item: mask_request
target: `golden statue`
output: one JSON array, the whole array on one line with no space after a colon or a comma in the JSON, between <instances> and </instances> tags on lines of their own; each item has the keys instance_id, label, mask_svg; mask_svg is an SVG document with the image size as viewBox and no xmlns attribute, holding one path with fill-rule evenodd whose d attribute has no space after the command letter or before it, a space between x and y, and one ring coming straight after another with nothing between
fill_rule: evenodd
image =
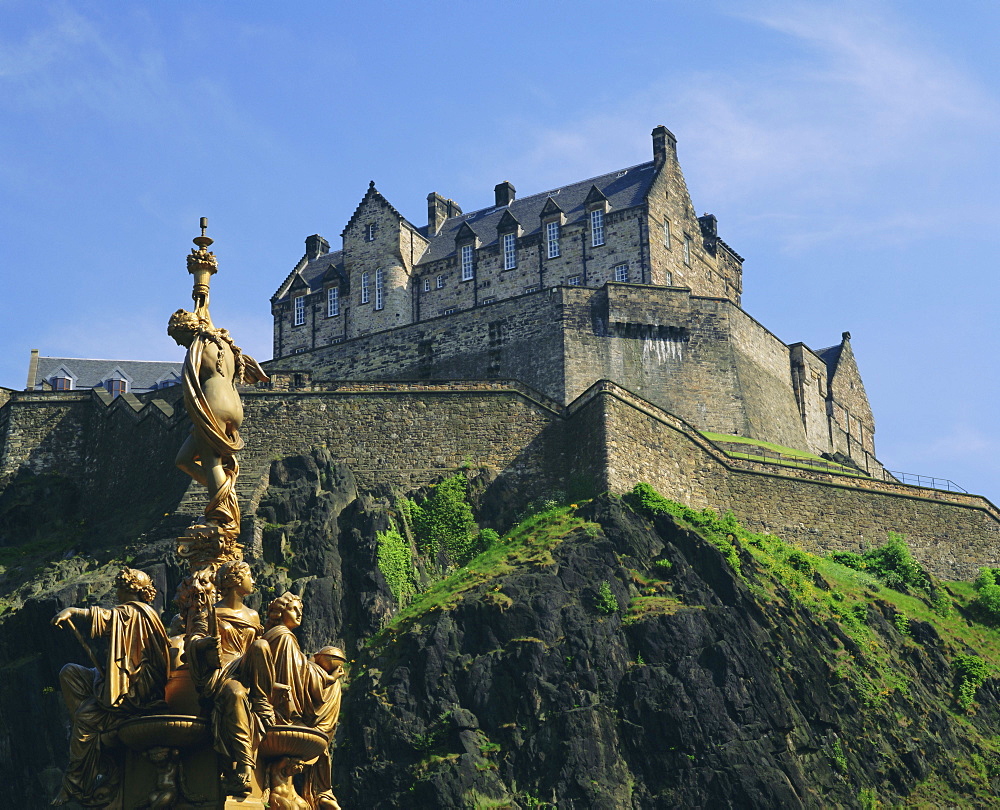
<instances>
[{"instance_id":1,"label":"golden statue","mask_svg":"<svg viewBox=\"0 0 1000 810\"><path fill-rule=\"evenodd\" d=\"M211 707L213 745L223 761L226 772L225 787L230 794L239 797L251 792L256 749L261 737L274 723L274 713L270 703L273 674L270 646L260 639L262 628L258 614L243 604L243 597L253 592L254 584L249 565L242 561L230 561L219 567L215 579L217 593L222 597L219 602L201 611L185 642L185 659L191 671L194 683L203 701Z\"/></svg>"},{"instance_id":2,"label":"golden statue","mask_svg":"<svg viewBox=\"0 0 1000 810\"><path fill-rule=\"evenodd\" d=\"M226 330L213 325L209 311L209 280L218 268L216 257L207 249L214 241L205 234L207 219L201 218L202 235L193 240L197 246L188 257L188 268L194 277L193 298L195 311L177 310L168 322L168 335L187 350L183 370L183 390L185 407L192 422L191 432L178 452L176 465L208 490L209 500L204 512L204 522L191 527L180 543L179 552L184 557L198 556L204 562L239 558L240 511L234 484L240 471L236 455L245 446L238 432L244 417L237 385L268 380L267 376L253 358L243 354Z\"/></svg>"},{"instance_id":3,"label":"golden statue","mask_svg":"<svg viewBox=\"0 0 1000 810\"><path fill-rule=\"evenodd\" d=\"M302 652L293 631L302 623L302 599L295 594L286 593L271 602L268 609L268 620L263 639L271 646L275 679L273 697L278 723L305 726L323 734L329 741L332 737L339 717L344 659L343 653L335 647L324 648L312 660ZM339 810L332 788L331 767L328 749L318 757L316 762L305 767L306 799L318 810Z\"/></svg>"},{"instance_id":4,"label":"golden statue","mask_svg":"<svg viewBox=\"0 0 1000 810\"><path fill-rule=\"evenodd\" d=\"M121 764L117 757L109 754L107 743L116 727L125 719L165 708L164 692L169 674L169 639L159 616L150 605L157 592L147 573L124 567L115 579L118 605L111 609L69 607L57 613L51 622L57 627L70 627L84 645L96 667L90 668L70 663L60 671L60 682L64 699L72 719L69 765L65 773L62 788L53 805L63 805L72 798L90 806L109 802L117 792L121 774ZM74 619L87 620L92 638L107 637L109 650L105 664L102 668L75 626Z\"/></svg>"}]
</instances>

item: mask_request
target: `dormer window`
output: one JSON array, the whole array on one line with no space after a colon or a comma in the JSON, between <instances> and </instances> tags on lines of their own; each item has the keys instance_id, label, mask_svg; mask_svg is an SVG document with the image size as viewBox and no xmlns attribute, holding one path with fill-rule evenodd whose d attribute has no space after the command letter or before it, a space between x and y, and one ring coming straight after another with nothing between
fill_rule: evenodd
<instances>
[{"instance_id":1,"label":"dormer window","mask_svg":"<svg viewBox=\"0 0 1000 810\"><path fill-rule=\"evenodd\" d=\"M128 392L128 383L126 380L118 378L112 378L105 381L105 388L113 399Z\"/></svg>"},{"instance_id":2,"label":"dormer window","mask_svg":"<svg viewBox=\"0 0 1000 810\"><path fill-rule=\"evenodd\" d=\"M384 308L384 269L377 269L375 273L375 309L380 310Z\"/></svg>"},{"instance_id":3,"label":"dormer window","mask_svg":"<svg viewBox=\"0 0 1000 810\"><path fill-rule=\"evenodd\" d=\"M560 223L554 221L546 223L546 233L547 259L555 258L560 256Z\"/></svg>"},{"instance_id":4,"label":"dormer window","mask_svg":"<svg viewBox=\"0 0 1000 810\"><path fill-rule=\"evenodd\" d=\"M50 379L53 391L66 391L73 390L73 381L71 378L63 376L57 376Z\"/></svg>"},{"instance_id":5,"label":"dormer window","mask_svg":"<svg viewBox=\"0 0 1000 810\"><path fill-rule=\"evenodd\" d=\"M340 314L339 287L330 287L327 292L327 317L334 317Z\"/></svg>"},{"instance_id":6,"label":"dormer window","mask_svg":"<svg viewBox=\"0 0 1000 810\"><path fill-rule=\"evenodd\" d=\"M604 211L600 209L594 209L590 213L591 243L592 247L600 246L604 244Z\"/></svg>"},{"instance_id":7,"label":"dormer window","mask_svg":"<svg viewBox=\"0 0 1000 810\"><path fill-rule=\"evenodd\" d=\"M365 233L365 241L374 241L377 227L376 223L370 223L366 226Z\"/></svg>"},{"instance_id":8,"label":"dormer window","mask_svg":"<svg viewBox=\"0 0 1000 810\"><path fill-rule=\"evenodd\" d=\"M369 303L370 298L369 279L369 273L365 270L361 275L361 303L364 304Z\"/></svg>"},{"instance_id":9,"label":"dormer window","mask_svg":"<svg viewBox=\"0 0 1000 810\"><path fill-rule=\"evenodd\" d=\"M516 236L513 232L502 235L502 240L504 260L504 270L516 269Z\"/></svg>"},{"instance_id":10,"label":"dormer window","mask_svg":"<svg viewBox=\"0 0 1000 810\"><path fill-rule=\"evenodd\" d=\"M474 253L472 245L463 245L461 248L461 275L462 281L468 281L473 279L474 275Z\"/></svg>"},{"instance_id":11,"label":"dormer window","mask_svg":"<svg viewBox=\"0 0 1000 810\"><path fill-rule=\"evenodd\" d=\"M304 324L305 320L305 295L298 295L293 300L293 325L298 326Z\"/></svg>"}]
</instances>

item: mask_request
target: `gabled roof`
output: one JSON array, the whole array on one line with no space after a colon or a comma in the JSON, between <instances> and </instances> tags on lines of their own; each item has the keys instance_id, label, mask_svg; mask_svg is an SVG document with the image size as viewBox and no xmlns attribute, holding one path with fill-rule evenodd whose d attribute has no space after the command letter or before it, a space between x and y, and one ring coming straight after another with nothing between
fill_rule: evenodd
<instances>
[{"instance_id":1,"label":"gabled roof","mask_svg":"<svg viewBox=\"0 0 1000 810\"><path fill-rule=\"evenodd\" d=\"M276 292L272 300L277 301L287 298L293 288L307 290L311 293L320 290L335 274L342 279L346 278L343 265L343 251L339 250L318 257L310 261L301 261L285 280Z\"/></svg>"},{"instance_id":2,"label":"gabled roof","mask_svg":"<svg viewBox=\"0 0 1000 810\"><path fill-rule=\"evenodd\" d=\"M362 209L367 202L374 200L383 204L397 217L402 221L406 222L412 230L419 230L402 215L376 188L374 180L372 180L366 193L359 203L347 224L341 234L342 236L354 223L358 218Z\"/></svg>"},{"instance_id":3,"label":"gabled roof","mask_svg":"<svg viewBox=\"0 0 1000 810\"><path fill-rule=\"evenodd\" d=\"M626 209L639 205L643 202L655 176L653 161L574 183L555 189L515 200L507 206L491 207L450 218L445 221L437 235L430 237L430 245L418 262L418 266L444 258L454 253L457 233L462 224L469 224L481 238L483 247L497 242L497 226L507 211L522 225L524 237L540 232L542 210L550 198L556 202L566 217L567 224L582 220L586 215L586 202L594 187L606 197L611 211ZM426 228L420 231L426 235Z\"/></svg>"},{"instance_id":4,"label":"gabled roof","mask_svg":"<svg viewBox=\"0 0 1000 810\"><path fill-rule=\"evenodd\" d=\"M65 370L69 373L74 381L74 387L80 389L92 388L102 384L108 379L125 377L133 389L149 389L162 380L173 377L179 379L182 371L182 362L161 361L109 360L100 359L48 357L39 356L34 385L36 386Z\"/></svg>"}]
</instances>

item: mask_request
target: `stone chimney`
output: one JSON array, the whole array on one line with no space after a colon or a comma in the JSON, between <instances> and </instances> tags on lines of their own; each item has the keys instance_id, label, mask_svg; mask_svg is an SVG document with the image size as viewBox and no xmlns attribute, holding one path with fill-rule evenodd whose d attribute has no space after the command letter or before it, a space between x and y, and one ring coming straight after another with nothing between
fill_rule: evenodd
<instances>
[{"instance_id":1,"label":"stone chimney","mask_svg":"<svg viewBox=\"0 0 1000 810\"><path fill-rule=\"evenodd\" d=\"M427 197L428 209L428 236L433 236L437 234L446 220L451 217L462 215L462 210L453 200L447 199L435 192L431 192Z\"/></svg>"},{"instance_id":2,"label":"stone chimney","mask_svg":"<svg viewBox=\"0 0 1000 810\"><path fill-rule=\"evenodd\" d=\"M306 248L306 258L310 261L315 259L330 252L330 246L327 240L318 234L314 234L306 238L305 242Z\"/></svg>"},{"instance_id":3,"label":"stone chimney","mask_svg":"<svg viewBox=\"0 0 1000 810\"><path fill-rule=\"evenodd\" d=\"M652 132L654 165L657 170L669 163L676 161L676 138L665 126L661 125L655 128Z\"/></svg>"},{"instance_id":4,"label":"stone chimney","mask_svg":"<svg viewBox=\"0 0 1000 810\"><path fill-rule=\"evenodd\" d=\"M515 198L515 187L508 181L505 181L495 186L495 203L497 207L506 206L513 202Z\"/></svg>"},{"instance_id":5,"label":"stone chimney","mask_svg":"<svg viewBox=\"0 0 1000 810\"><path fill-rule=\"evenodd\" d=\"M35 390L37 372L39 356L39 350L33 348L30 352L29 368L26 389L24 390Z\"/></svg>"}]
</instances>

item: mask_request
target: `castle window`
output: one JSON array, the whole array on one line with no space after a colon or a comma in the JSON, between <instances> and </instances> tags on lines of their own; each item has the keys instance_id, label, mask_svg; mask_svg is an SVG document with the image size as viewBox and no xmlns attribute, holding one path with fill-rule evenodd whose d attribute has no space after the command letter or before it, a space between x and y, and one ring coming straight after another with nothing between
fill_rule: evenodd
<instances>
[{"instance_id":1,"label":"castle window","mask_svg":"<svg viewBox=\"0 0 1000 810\"><path fill-rule=\"evenodd\" d=\"M590 212L591 236L591 242L592 246L600 246L604 244L604 212L598 208Z\"/></svg>"},{"instance_id":2,"label":"castle window","mask_svg":"<svg viewBox=\"0 0 1000 810\"><path fill-rule=\"evenodd\" d=\"M666 271L665 276L665 286L672 286L672 274L670 271Z\"/></svg>"},{"instance_id":3,"label":"castle window","mask_svg":"<svg viewBox=\"0 0 1000 810\"><path fill-rule=\"evenodd\" d=\"M128 383L126 380L117 378L112 378L105 381L105 387L108 392L113 398L121 395L127 393L128 389Z\"/></svg>"},{"instance_id":4,"label":"castle window","mask_svg":"<svg viewBox=\"0 0 1000 810\"><path fill-rule=\"evenodd\" d=\"M301 348L297 348L294 350L294 354L298 354L305 353L308 349L304 347L299 347Z\"/></svg>"},{"instance_id":5,"label":"castle window","mask_svg":"<svg viewBox=\"0 0 1000 810\"><path fill-rule=\"evenodd\" d=\"M551 259L560 256L560 247L559 243L560 235L560 226L558 222L548 222L546 226L547 257Z\"/></svg>"},{"instance_id":6,"label":"castle window","mask_svg":"<svg viewBox=\"0 0 1000 810\"><path fill-rule=\"evenodd\" d=\"M438 275L436 278L436 289L440 289L444 288L445 284L445 275Z\"/></svg>"},{"instance_id":7,"label":"castle window","mask_svg":"<svg viewBox=\"0 0 1000 810\"><path fill-rule=\"evenodd\" d=\"M614 267L615 282L629 282L629 269L627 263Z\"/></svg>"},{"instance_id":8,"label":"castle window","mask_svg":"<svg viewBox=\"0 0 1000 810\"><path fill-rule=\"evenodd\" d=\"M384 308L384 269L377 269L375 273L375 309L380 310Z\"/></svg>"},{"instance_id":9,"label":"castle window","mask_svg":"<svg viewBox=\"0 0 1000 810\"><path fill-rule=\"evenodd\" d=\"M369 273L365 270L361 276L361 303L364 304L368 303L370 299L369 278Z\"/></svg>"},{"instance_id":10,"label":"castle window","mask_svg":"<svg viewBox=\"0 0 1000 810\"><path fill-rule=\"evenodd\" d=\"M481 303L484 305L492 304L496 301L495 297L487 297L489 298L484 298Z\"/></svg>"},{"instance_id":11,"label":"castle window","mask_svg":"<svg viewBox=\"0 0 1000 810\"><path fill-rule=\"evenodd\" d=\"M473 279L474 275L473 248L471 245L465 245L461 247L461 274L462 281L468 281Z\"/></svg>"},{"instance_id":12,"label":"castle window","mask_svg":"<svg viewBox=\"0 0 1000 810\"><path fill-rule=\"evenodd\" d=\"M328 298L327 303L328 307L327 316L330 317L338 316L340 314L339 291L339 287L332 287L328 289Z\"/></svg>"},{"instance_id":13,"label":"castle window","mask_svg":"<svg viewBox=\"0 0 1000 810\"><path fill-rule=\"evenodd\" d=\"M532 285L524 288L524 293L532 293L537 292L539 288L538 285Z\"/></svg>"},{"instance_id":14,"label":"castle window","mask_svg":"<svg viewBox=\"0 0 1000 810\"><path fill-rule=\"evenodd\" d=\"M297 326L305 323L305 295L295 296L293 303L293 325Z\"/></svg>"},{"instance_id":15,"label":"castle window","mask_svg":"<svg viewBox=\"0 0 1000 810\"><path fill-rule=\"evenodd\" d=\"M376 232L376 223L371 223L367 225L365 233L365 241L374 241Z\"/></svg>"},{"instance_id":16,"label":"castle window","mask_svg":"<svg viewBox=\"0 0 1000 810\"><path fill-rule=\"evenodd\" d=\"M442 315L451 315L455 313L456 312L456 308L448 308L443 311Z\"/></svg>"},{"instance_id":17,"label":"castle window","mask_svg":"<svg viewBox=\"0 0 1000 810\"><path fill-rule=\"evenodd\" d=\"M683 248L683 258L684 264L690 266L691 262L691 238L685 233Z\"/></svg>"},{"instance_id":18,"label":"castle window","mask_svg":"<svg viewBox=\"0 0 1000 810\"><path fill-rule=\"evenodd\" d=\"M670 224L669 220L664 220L663 227L663 235L664 245L667 249L671 249L671 233Z\"/></svg>"},{"instance_id":19,"label":"castle window","mask_svg":"<svg viewBox=\"0 0 1000 810\"><path fill-rule=\"evenodd\" d=\"M516 268L516 237L514 233L503 234L504 271Z\"/></svg>"},{"instance_id":20,"label":"castle window","mask_svg":"<svg viewBox=\"0 0 1000 810\"><path fill-rule=\"evenodd\" d=\"M567 279L567 284L571 286L579 286L581 283L581 275L575 275L571 276Z\"/></svg>"},{"instance_id":21,"label":"castle window","mask_svg":"<svg viewBox=\"0 0 1000 810\"><path fill-rule=\"evenodd\" d=\"M423 292L429 292L431 288L431 282L429 278L425 278L423 281Z\"/></svg>"},{"instance_id":22,"label":"castle window","mask_svg":"<svg viewBox=\"0 0 1000 810\"><path fill-rule=\"evenodd\" d=\"M68 377L52 377L51 384L54 391L68 391L73 389L73 380Z\"/></svg>"}]
</instances>

